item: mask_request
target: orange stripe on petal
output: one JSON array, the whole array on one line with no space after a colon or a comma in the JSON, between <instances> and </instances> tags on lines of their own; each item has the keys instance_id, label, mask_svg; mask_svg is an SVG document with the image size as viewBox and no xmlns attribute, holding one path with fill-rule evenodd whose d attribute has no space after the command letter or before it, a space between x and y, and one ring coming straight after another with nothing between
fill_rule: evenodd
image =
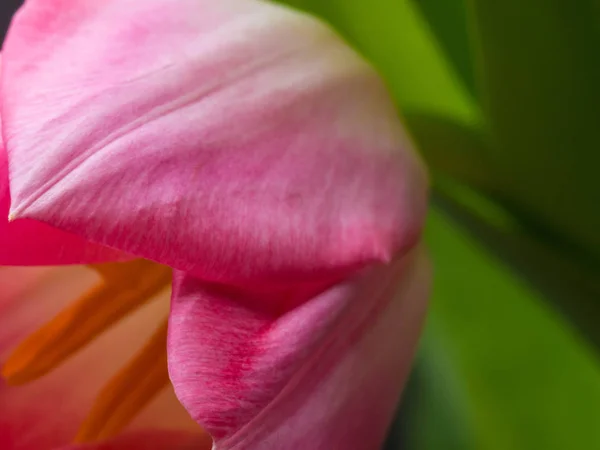
<instances>
[{"instance_id":1,"label":"orange stripe on petal","mask_svg":"<svg viewBox=\"0 0 600 450\"><path fill-rule=\"evenodd\" d=\"M3 377L11 384L23 384L34 380L48 373L107 329L148 301L169 283L171 275L170 269L145 260L138 260L126 263L115 263L94 267L103 275L105 282L93 288L22 342L9 357L2 370Z\"/></svg>"},{"instance_id":2,"label":"orange stripe on petal","mask_svg":"<svg viewBox=\"0 0 600 450\"><path fill-rule=\"evenodd\" d=\"M96 402L87 418L83 423L75 439L76 442L91 442L106 439L117 435L156 395L163 388L169 384L166 349L167 320L163 325L156 331L142 350L118 373L114 376L98 395Z\"/></svg>"}]
</instances>

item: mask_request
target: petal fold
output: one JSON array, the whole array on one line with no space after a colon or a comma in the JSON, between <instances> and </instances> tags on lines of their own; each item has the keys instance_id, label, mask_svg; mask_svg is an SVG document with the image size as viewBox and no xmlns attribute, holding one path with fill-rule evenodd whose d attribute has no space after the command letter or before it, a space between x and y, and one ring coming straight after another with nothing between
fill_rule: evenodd
<instances>
[{"instance_id":1,"label":"petal fold","mask_svg":"<svg viewBox=\"0 0 600 450\"><path fill-rule=\"evenodd\" d=\"M244 286L254 283L332 282L373 261L389 261L418 241L426 205L426 175L407 138L386 88L372 68L323 23L270 2L241 0L28 0L14 19L4 46L2 113L11 174L12 216L42 221L91 240L178 268L213 282Z\"/></svg>"},{"instance_id":2,"label":"petal fold","mask_svg":"<svg viewBox=\"0 0 600 450\"><path fill-rule=\"evenodd\" d=\"M8 165L8 160L1 133L0 135L0 265L49 265L90 263L129 259L129 257L122 253L104 246L93 244L80 237L62 231L35 220L29 220L9 221L10 195Z\"/></svg>"},{"instance_id":3,"label":"petal fold","mask_svg":"<svg viewBox=\"0 0 600 450\"><path fill-rule=\"evenodd\" d=\"M92 263L125 260L131 258L120 251L92 243L79 236L57 229L47 224L35 220L27 219L9 221L10 194L8 180L8 170L6 154L0 141L0 265L11 265L15 266L28 265L52 265Z\"/></svg>"},{"instance_id":4,"label":"petal fold","mask_svg":"<svg viewBox=\"0 0 600 450\"><path fill-rule=\"evenodd\" d=\"M365 269L354 278L328 288L288 312L278 315L261 307L272 293L244 293L206 283L182 274L176 276L172 303L168 347L170 375L179 399L190 413L215 438L215 450L262 449L292 450L304 448L318 450L344 449L369 450L380 448L396 407L412 358L425 313L430 273L428 262L420 249L393 264ZM279 292L275 297L286 301Z\"/></svg>"}]
</instances>

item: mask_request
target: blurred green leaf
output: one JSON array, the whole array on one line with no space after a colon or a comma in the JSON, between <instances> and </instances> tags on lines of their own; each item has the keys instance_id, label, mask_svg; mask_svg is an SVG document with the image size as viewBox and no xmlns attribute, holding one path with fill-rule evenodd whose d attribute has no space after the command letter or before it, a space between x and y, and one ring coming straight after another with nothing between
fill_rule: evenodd
<instances>
[{"instance_id":1,"label":"blurred green leaf","mask_svg":"<svg viewBox=\"0 0 600 450\"><path fill-rule=\"evenodd\" d=\"M449 360L448 355L441 343L444 338L439 332L434 322L430 319L425 333L421 341L421 348L405 391L403 403L404 420L396 424L394 431L400 436L396 443L392 441L385 450L411 449L420 450L476 450L474 439L473 421L467 408L467 392L466 387L458 375L457 368L453 361Z\"/></svg>"},{"instance_id":2,"label":"blurred green leaf","mask_svg":"<svg viewBox=\"0 0 600 450\"><path fill-rule=\"evenodd\" d=\"M433 379L447 379L419 393L418 389L408 395L422 399L430 409L439 404L444 410L449 398L461 404L462 425L458 427L468 432L469 447L481 450L552 450L600 448L600 429L596 426L600 411L600 366L585 342L529 288L512 274L510 270L438 209L431 214L426 235L436 272L433 300L420 360L432 361L418 370L431 370ZM431 439L422 446L410 447L419 450L447 450L443 437L448 432L456 436L456 431L433 426L435 422L431 413L420 417L423 422L411 424L416 434L439 433L437 444ZM445 386L450 386L450 392L444 392Z\"/></svg>"},{"instance_id":3,"label":"blurred green leaf","mask_svg":"<svg viewBox=\"0 0 600 450\"><path fill-rule=\"evenodd\" d=\"M289 0L284 2L322 17L329 22L352 44L368 58L379 70L387 81L396 99L403 108L418 112L425 112L451 118L461 123L474 123L480 121L478 108L445 56L434 35L414 3L410 0L308 0Z\"/></svg>"},{"instance_id":4,"label":"blurred green leaf","mask_svg":"<svg viewBox=\"0 0 600 450\"><path fill-rule=\"evenodd\" d=\"M483 130L472 126L464 125L447 118L428 114L414 114L406 111L404 118L405 122L426 162L435 175L448 176L482 189L493 190L497 181L493 168L489 161L489 145Z\"/></svg>"},{"instance_id":5,"label":"blurred green leaf","mask_svg":"<svg viewBox=\"0 0 600 450\"><path fill-rule=\"evenodd\" d=\"M421 151L433 172L438 201L442 199L445 209L489 249L513 268L516 274L528 282L559 310L577 325L586 338L600 349L600 330L597 325L600 318L600 278L596 272L580 261L573 258L532 233L492 199L501 190L501 186L489 160L489 144L483 131L460 125L446 119L433 116L407 114L406 120ZM471 188L453 180L469 183Z\"/></svg>"},{"instance_id":6,"label":"blurred green leaf","mask_svg":"<svg viewBox=\"0 0 600 450\"><path fill-rule=\"evenodd\" d=\"M484 197L470 189L445 180L435 194L436 204L463 226L474 239L478 239L487 248L490 253L499 258L513 271L514 275L533 288L558 312L564 314L564 320L571 320L580 334L596 347L596 351L600 350L600 330L597 323L600 318L600 279L597 274L578 262L567 258L562 254L530 234L508 215L506 211L500 209ZM489 214L490 208L495 208L493 215Z\"/></svg>"},{"instance_id":7,"label":"blurred green leaf","mask_svg":"<svg viewBox=\"0 0 600 450\"><path fill-rule=\"evenodd\" d=\"M600 121L600 60L598 56L600 26L597 0L505 0L501 1L468 0L479 84L481 89L480 97L495 139L492 155L493 164L502 180L507 203L520 217L538 230L545 230L549 238L573 252L587 253L597 270L600 259L600 185L597 173L600 163L600 136L596 130Z\"/></svg>"},{"instance_id":8,"label":"blurred green leaf","mask_svg":"<svg viewBox=\"0 0 600 450\"><path fill-rule=\"evenodd\" d=\"M467 25L467 16L465 4L465 0L411 0L417 7L430 26L439 44L458 75L471 96L476 97L475 81Z\"/></svg>"}]
</instances>

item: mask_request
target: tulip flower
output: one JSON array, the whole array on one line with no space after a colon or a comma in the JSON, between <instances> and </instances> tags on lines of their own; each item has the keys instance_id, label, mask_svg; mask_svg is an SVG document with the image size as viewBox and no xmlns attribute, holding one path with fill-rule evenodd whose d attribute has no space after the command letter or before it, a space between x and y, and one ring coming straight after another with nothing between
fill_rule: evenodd
<instances>
[{"instance_id":1,"label":"tulip flower","mask_svg":"<svg viewBox=\"0 0 600 450\"><path fill-rule=\"evenodd\" d=\"M427 204L427 178L384 85L373 69L329 28L313 18L269 2L250 0L28 0L13 20L2 51L0 90L3 146L2 188L6 219L0 226L0 263L7 265L49 265L88 264L102 278L82 284L86 268L51 269L53 288L40 281L35 289L8 296L2 318L18 330L13 337L0 340L0 354L9 353L2 370L7 384L0 389L2 448L61 448L73 440L84 448L153 448L274 449L376 449L382 444L406 377L425 312L430 270L419 242ZM177 399L151 413L154 399L172 384ZM28 427L41 432L24 443L22 429ZM96 378L106 378L94 401L86 394L102 384ZM53 311L45 324L38 316L47 308ZM172 284L170 302L159 295ZM64 401L66 413L54 417Z\"/></svg>"}]
</instances>

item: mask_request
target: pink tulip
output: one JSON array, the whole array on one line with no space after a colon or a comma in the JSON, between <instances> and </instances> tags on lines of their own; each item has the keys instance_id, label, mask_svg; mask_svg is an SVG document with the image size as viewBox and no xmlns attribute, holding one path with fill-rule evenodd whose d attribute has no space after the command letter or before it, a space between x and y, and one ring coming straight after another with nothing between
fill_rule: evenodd
<instances>
[{"instance_id":1,"label":"pink tulip","mask_svg":"<svg viewBox=\"0 0 600 450\"><path fill-rule=\"evenodd\" d=\"M2 328L15 331L0 335L0 356L7 358L3 371L8 385L0 385L0 449L207 449L226 450L374 450L382 444L408 371L425 312L430 270L419 242L427 203L426 174L404 131L386 89L374 70L322 23L272 3L252 0L28 0L15 17L4 45L0 85L3 149L0 159L0 204L8 219L0 225L0 263L7 265L93 264L101 279L85 268L50 269L43 280L24 273L43 269L21 268L18 276L4 273L16 288L0 300ZM170 285L173 274L167 333L165 300L148 301ZM154 403L164 390L165 404ZM68 447L74 436L81 447Z\"/></svg>"}]
</instances>

